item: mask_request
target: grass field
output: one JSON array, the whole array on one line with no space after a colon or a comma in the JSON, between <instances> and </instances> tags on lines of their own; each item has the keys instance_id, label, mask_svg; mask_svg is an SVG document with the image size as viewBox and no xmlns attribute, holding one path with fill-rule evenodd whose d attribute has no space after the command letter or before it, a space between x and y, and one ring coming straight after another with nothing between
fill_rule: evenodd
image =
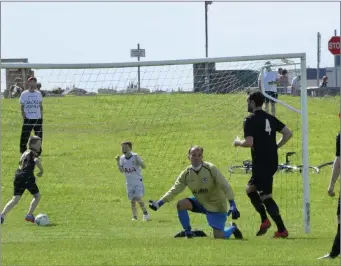
<instances>
[{"instance_id":1,"label":"grass field","mask_svg":"<svg viewBox=\"0 0 341 266\"><path fill-rule=\"evenodd\" d=\"M324 168L319 175L311 176L311 235L304 234L302 212L302 186L301 175L277 174L275 182L274 198L279 202L290 235L288 239L272 239L275 226L264 237L254 237L260 221L243 190L249 176L229 176L228 166L249 158L249 150L233 149L232 142L236 135L242 136L242 122L246 114L246 104L244 96L233 95L169 94L165 95L126 95L86 97L44 98L44 119L43 164L46 172L38 181L43 198L35 214L47 212L52 222L51 227L40 227L25 223L24 219L31 197L27 192L17 207L8 215L2 229L2 265L232 265L338 265L341 260L319 261L315 259L329 251L336 231L336 214L337 198L327 197L327 189L331 168ZM120 153L120 142L129 139L134 143L134 150L140 154L146 162L147 168L144 172L146 189L146 199L157 199L164 194L187 164L186 151L191 144L203 145L205 159L217 165L230 181L236 194L236 202L242 216L237 222L246 240L214 240L203 215L191 215L192 227L202 229L211 236L201 239L174 239L173 235L181 230L175 208L176 200L153 213L151 222L131 222L130 204L126 197L124 178L116 168L114 157ZM310 164L314 165L335 159L335 138L339 128L338 114L340 98L309 99L309 140ZM2 145L1 149L2 200L4 204L12 195L12 178L19 159L19 139L21 124L18 100L1 100L2 124ZM280 151L281 160L286 151L294 150L299 153L293 162L300 163L300 122L297 114L278 106L278 117L294 131L294 139ZM298 107L298 98L282 98ZM175 199L190 195L188 190Z\"/></svg>"}]
</instances>

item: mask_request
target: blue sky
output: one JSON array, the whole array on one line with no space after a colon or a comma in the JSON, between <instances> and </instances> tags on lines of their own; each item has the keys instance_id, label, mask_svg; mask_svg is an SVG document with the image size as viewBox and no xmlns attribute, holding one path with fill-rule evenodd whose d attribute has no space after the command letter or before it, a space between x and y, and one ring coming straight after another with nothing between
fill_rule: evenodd
<instances>
[{"instance_id":1,"label":"blue sky","mask_svg":"<svg viewBox=\"0 0 341 266\"><path fill-rule=\"evenodd\" d=\"M199 58L205 57L204 10L204 2L136 3L115 2L111 3L59 3L2 3L1 16L1 58L18 57L26 57L32 63L73 63L118 62L137 61L130 57L130 49L135 48L138 41L146 51L146 56L143 60L157 60ZM334 28L340 34L340 3L246 3L214 2L209 8L209 57L218 57L281 53L307 52L307 66L316 67L316 36L318 31L322 34L321 67L333 65L333 57L327 49L327 41L334 33Z\"/></svg>"}]
</instances>

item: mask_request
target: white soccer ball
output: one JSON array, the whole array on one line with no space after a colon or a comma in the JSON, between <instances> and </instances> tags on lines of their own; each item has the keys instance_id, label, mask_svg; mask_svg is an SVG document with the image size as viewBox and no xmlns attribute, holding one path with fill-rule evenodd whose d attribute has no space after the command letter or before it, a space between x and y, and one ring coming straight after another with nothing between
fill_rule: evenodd
<instances>
[{"instance_id":1,"label":"white soccer ball","mask_svg":"<svg viewBox=\"0 0 341 266\"><path fill-rule=\"evenodd\" d=\"M49 224L50 222L47 214L38 214L35 218L35 223L39 226L45 226Z\"/></svg>"}]
</instances>

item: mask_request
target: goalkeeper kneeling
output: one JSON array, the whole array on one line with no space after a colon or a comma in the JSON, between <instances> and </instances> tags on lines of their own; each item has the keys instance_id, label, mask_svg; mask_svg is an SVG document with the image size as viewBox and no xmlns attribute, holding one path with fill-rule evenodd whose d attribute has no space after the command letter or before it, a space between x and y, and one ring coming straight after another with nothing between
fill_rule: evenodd
<instances>
[{"instance_id":1,"label":"goalkeeper kneeling","mask_svg":"<svg viewBox=\"0 0 341 266\"><path fill-rule=\"evenodd\" d=\"M177 195L183 191L187 186L192 192L194 196L180 200L177 204L178 218L184 230L174 237L179 237L183 236L189 238L196 236L207 236L203 231L192 231L188 211L205 214L208 222L209 226L213 228L213 234L215 239L229 239L232 234L237 238L241 240L242 236L240 231L234 223L229 227L225 228L225 224L228 216L232 213L232 219L238 219L240 214L234 201L234 194L227 180L221 173L216 166L208 162L203 161L203 149L197 145L189 149L188 153L188 157L192 164L184 170L177 179L171 189L158 201L150 201L149 207L156 212L164 203L169 202ZM229 200L230 208L227 213L227 200Z\"/></svg>"}]
</instances>

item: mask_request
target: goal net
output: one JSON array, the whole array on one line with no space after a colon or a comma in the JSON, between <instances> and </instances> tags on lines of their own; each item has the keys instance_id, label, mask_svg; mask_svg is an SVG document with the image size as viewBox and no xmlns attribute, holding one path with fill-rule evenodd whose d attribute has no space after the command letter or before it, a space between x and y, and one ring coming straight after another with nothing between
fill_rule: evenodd
<instances>
[{"instance_id":1,"label":"goal net","mask_svg":"<svg viewBox=\"0 0 341 266\"><path fill-rule=\"evenodd\" d=\"M204 148L204 159L215 164L229 180L236 194L236 201L242 214L239 224L246 231L253 232L259 223L259 219L245 194L245 187L251 174L229 173L229 167L250 159L250 149L234 148L232 143L236 136L243 137L243 120L247 115L246 92L258 89L258 82L264 80L264 65L268 62L275 73L279 68L286 69L289 82L301 73L301 97L291 94L289 85L278 86L278 98L276 106L276 116L286 124L294 133L293 139L279 151L279 162L284 162L286 152L295 152L290 163L294 165L304 164L303 173L276 173L273 196L278 202L285 222L292 232L309 232L309 203L307 133L305 54L285 54L280 55L245 56L239 57L117 63L63 64L6 63L1 65L1 90L6 99L2 99L2 158L4 158L2 170L3 201L10 198L13 167L18 161L20 132L22 123L18 101L8 98L10 88L17 77L18 86L27 88L27 75L34 75L41 84L41 90L44 94L44 117L43 160L46 170L45 177L40 179L41 189L46 197L39 207L45 212L51 212L50 219L71 224L78 222L74 215L81 214L85 228L102 215L111 219L109 224L123 224L130 216L130 205L126 197L124 178L116 168L115 156L120 154L120 143L125 140L133 141L133 148L145 161L148 168L144 171L146 199L157 199L170 188L178 174L188 165L187 150L191 145L198 144ZM163 211L164 219L175 220L174 202ZM192 216L193 227L206 227L205 217ZM90 199L88 195L96 195L96 203ZM180 229L177 221L170 227ZM191 194L186 190L185 195Z\"/></svg>"}]
</instances>

